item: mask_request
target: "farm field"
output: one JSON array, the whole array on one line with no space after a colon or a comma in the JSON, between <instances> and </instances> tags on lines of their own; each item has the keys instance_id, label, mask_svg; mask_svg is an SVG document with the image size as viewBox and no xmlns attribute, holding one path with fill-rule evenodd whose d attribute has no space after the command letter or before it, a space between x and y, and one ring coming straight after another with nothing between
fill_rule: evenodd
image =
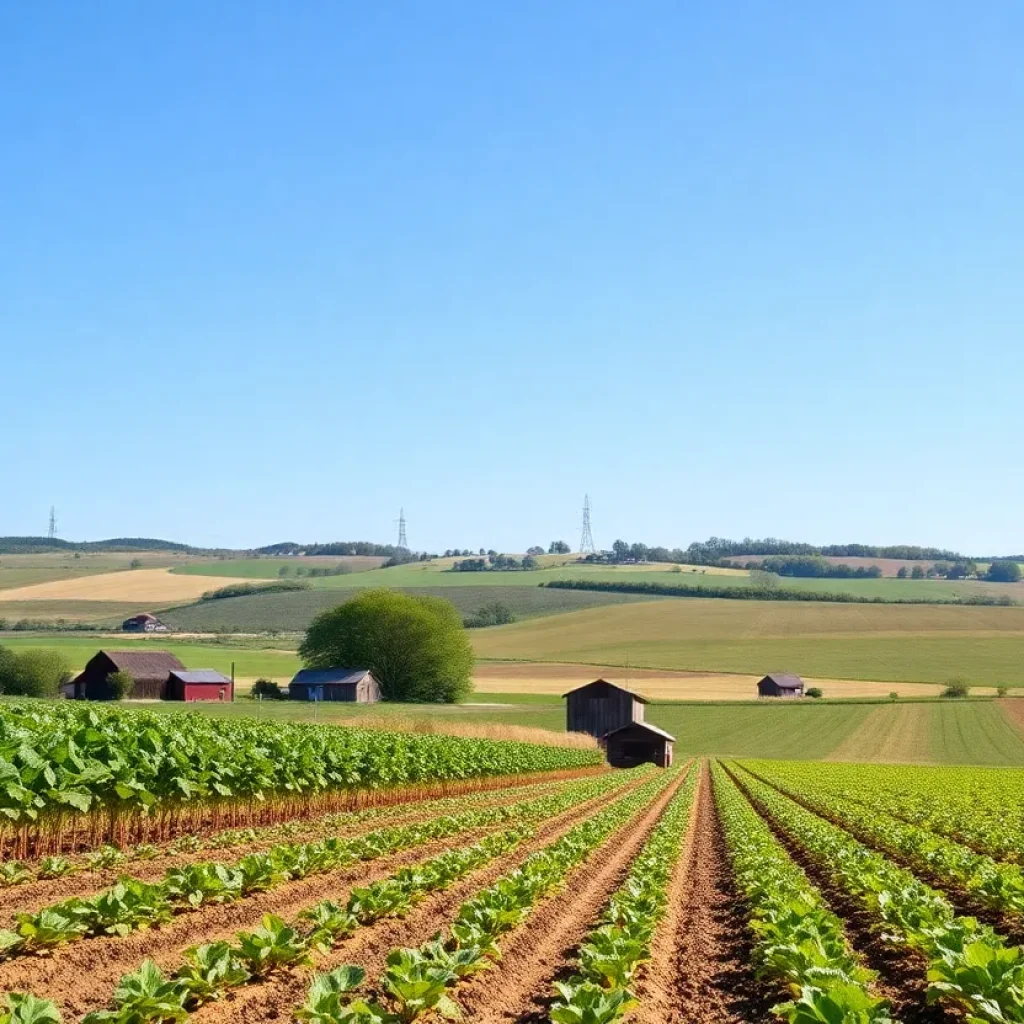
<instances>
[{"instance_id":1,"label":"farm field","mask_svg":"<svg viewBox=\"0 0 1024 1024\"><path fill-rule=\"evenodd\" d=\"M87 575L12 588L2 592L4 600L13 602L96 601L134 602L154 607L165 606L174 602L194 600L206 592L231 583L249 582L245 578L179 575L166 568L142 568L133 570Z\"/></svg>"},{"instance_id":2,"label":"farm field","mask_svg":"<svg viewBox=\"0 0 1024 1024\"><path fill-rule=\"evenodd\" d=\"M37 861L23 860L0 897L11 926L0 961L0 985L29 1020L105 1024L123 1020L239 1024L255 1020L436 1022L439 1014L489 1024L552 1021L737 1024L823 1020L879 1024L899 1020L1018 1020L1024 964L1019 942L1021 836L1024 828L1024 769L874 767L742 758L686 760L670 770L587 771L530 785L504 783L455 799L429 795L241 831L196 833L190 849L184 828L173 845L76 853L62 879L42 878ZM983 955L1003 966L999 973L974 967ZM884 929L891 952L881 952L875 934ZM928 996L928 983L948 978Z\"/></svg>"},{"instance_id":3,"label":"farm field","mask_svg":"<svg viewBox=\"0 0 1024 1024\"><path fill-rule=\"evenodd\" d=\"M166 552L79 552L77 558L73 552L31 554L0 554L0 591L58 580L72 580L88 576L128 570L133 560L141 563L141 568L167 568L184 563L189 556Z\"/></svg>"},{"instance_id":4,"label":"farm field","mask_svg":"<svg viewBox=\"0 0 1024 1024\"><path fill-rule=\"evenodd\" d=\"M301 631L306 629L314 616L359 593L361 588L349 588L340 593L332 588L249 595L196 603L166 610L160 617L172 628L192 632L230 632ZM452 603L464 617L472 615L485 605L501 601L519 619L548 615L594 607L648 600L645 596L545 589L537 587L483 587L464 586L447 588L398 588L414 594L444 598Z\"/></svg>"},{"instance_id":5,"label":"farm field","mask_svg":"<svg viewBox=\"0 0 1024 1024\"><path fill-rule=\"evenodd\" d=\"M295 579L297 569L333 569L340 566L353 573L380 568L387 559L379 556L313 556L291 557L278 557L203 559L192 561L176 566L175 573L216 577L221 576L235 578L264 579L276 579L280 577L282 568L287 570L286 575Z\"/></svg>"},{"instance_id":6,"label":"farm field","mask_svg":"<svg viewBox=\"0 0 1024 1024\"><path fill-rule=\"evenodd\" d=\"M958 675L980 685L1020 686L1024 681L1024 608L966 606L872 606L715 600L666 599L637 605L616 605L481 630L472 636L478 657L486 660L577 663L761 675L768 671L790 671L815 678L873 680L896 683L943 683Z\"/></svg>"}]
</instances>

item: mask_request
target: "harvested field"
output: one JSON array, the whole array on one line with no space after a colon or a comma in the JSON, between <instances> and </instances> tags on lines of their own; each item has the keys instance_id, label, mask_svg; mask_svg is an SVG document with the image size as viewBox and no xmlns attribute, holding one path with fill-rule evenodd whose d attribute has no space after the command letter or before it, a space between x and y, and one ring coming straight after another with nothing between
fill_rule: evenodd
<instances>
[{"instance_id":1,"label":"harvested field","mask_svg":"<svg viewBox=\"0 0 1024 1024\"><path fill-rule=\"evenodd\" d=\"M204 593L230 584L251 582L241 577L211 577L181 575L164 568L139 569L81 576L3 590L3 599L8 602L63 601L134 602L155 607L178 601L196 600Z\"/></svg>"}]
</instances>

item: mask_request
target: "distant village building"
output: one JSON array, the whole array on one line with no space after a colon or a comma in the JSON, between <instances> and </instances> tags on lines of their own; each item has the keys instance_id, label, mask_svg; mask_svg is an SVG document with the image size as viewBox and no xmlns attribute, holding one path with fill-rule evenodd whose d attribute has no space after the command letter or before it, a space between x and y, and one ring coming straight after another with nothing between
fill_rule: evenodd
<instances>
[{"instance_id":1,"label":"distant village building","mask_svg":"<svg viewBox=\"0 0 1024 1024\"><path fill-rule=\"evenodd\" d=\"M174 670L169 673L165 699L173 701L220 701L229 702L234 700L234 685L231 679L212 669L199 669L197 670Z\"/></svg>"},{"instance_id":2,"label":"distant village building","mask_svg":"<svg viewBox=\"0 0 1024 1024\"><path fill-rule=\"evenodd\" d=\"M805 692L805 684L799 676L788 674L769 674L762 678L757 685L759 697L803 697Z\"/></svg>"},{"instance_id":3,"label":"distant village building","mask_svg":"<svg viewBox=\"0 0 1024 1024\"><path fill-rule=\"evenodd\" d=\"M289 697L294 700L373 703L382 700L381 688L369 670L339 667L323 670L304 669L296 674L289 686Z\"/></svg>"},{"instance_id":4,"label":"distant village building","mask_svg":"<svg viewBox=\"0 0 1024 1024\"><path fill-rule=\"evenodd\" d=\"M632 691L600 678L565 694L567 731L587 733L597 738L605 749L609 763L617 767L630 767L649 762L666 768L672 764L674 736L644 721L647 699Z\"/></svg>"},{"instance_id":5,"label":"distant village building","mask_svg":"<svg viewBox=\"0 0 1024 1024\"><path fill-rule=\"evenodd\" d=\"M155 616L149 613L141 613L125 620L122 624L122 631L129 632L143 632L147 633L168 631L168 627Z\"/></svg>"},{"instance_id":6,"label":"distant village building","mask_svg":"<svg viewBox=\"0 0 1024 1024\"><path fill-rule=\"evenodd\" d=\"M79 675L61 688L63 695L72 699L111 700L114 696L107 678L116 672L125 672L133 678L133 687L126 696L133 699L166 699L170 672L186 669L183 663L172 654L162 651L100 651L91 658Z\"/></svg>"}]
</instances>

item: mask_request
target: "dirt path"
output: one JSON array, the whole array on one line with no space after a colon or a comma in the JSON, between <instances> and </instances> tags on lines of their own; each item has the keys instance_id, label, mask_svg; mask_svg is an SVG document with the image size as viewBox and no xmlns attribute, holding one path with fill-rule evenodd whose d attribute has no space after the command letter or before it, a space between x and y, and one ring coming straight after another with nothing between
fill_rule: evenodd
<instances>
[{"instance_id":1,"label":"dirt path","mask_svg":"<svg viewBox=\"0 0 1024 1024\"><path fill-rule=\"evenodd\" d=\"M33 912L60 900L92 895L113 885L123 876L150 882L161 880L168 871L200 861L231 863L250 853L264 851L279 844L307 842L328 837L351 838L382 829L419 823L439 816L439 812L411 804L397 806L394 813L332 828L318 821L302 822L300 830L285 837L269 838L231 847L158 857L149 861L129 861L115 869L100 871L82 871L54 879L32 881L0 891L0 927L13 927L14 915L19 912ZM569 782L557 781L514 787L466 804L463 810L481 810L541 797ZM453 807L443 813L461 813Z\"/></svg>"},{"instance_id":2,"label":"dirt path","mask_svg":"<svg viewBox=\"0 0 1024 1024\"><path fill-rule=\"evenodd\" d=\"M227 906L215 906L180 916L159 929L137 932L123 938L100 938L83 940L58 951L54 957L26 957L0 964L0 990L28 991L57 1002L66 1020L76 1020L83 1014L106 1006L121 975L136 969L142 960L150 958L163 968L174 970L187 946L221 939L234 940L236 931L257 927L263 914L270 912L292 921L298 912L325 898L344 903L352 886L366 884L391 874L397 867L427 859L447 849L460 847L500 828L496 826L453 837L367 863L352 865L339 871L291 883ZM642 782L639 778L635 783L572 808L543 825L535 838L495 864L503 865L499 874L535 848ZM232 998L232 1005L248 997L249 992L269 986L256 986L242 990ZM259 1016L238 1018L247 1021L263 1019ZM359 932L351 941L359 941Z\"/></svg>"},{"instance_id":3,"label":"dirt path","mask_svg":"<svg viewBox=\"0 0 1024 1024\"><path fill-rule=\"evenodd\" d=\"M668 910L652 945L653 956L637 987L640 1005L628 1019L639 1024L674 1024L683 1021L705 1024L755 1024L776 1020L768 1010L780 997L780 993L756 979L752 965L748 932L731 876L723 835L714 800L708 763L703 761L686 844L670 887Z\"/></svg>"},{"instance_id":4,"label":"dirt path","mask_svg":"<svg viewBox=\"0 0 1024 1024\"><path fill-rule=\"evenodd\" d=\"M842 919L850 945L879 976L873 986L877 993L892 1001L892 1017L906 1024L952 1024L963 1021L963 1015L936 1004L928 1005L926 1000L927 982L927 964L923 956L913 951L900 948L884 941L877 926L878 920L867 912L856 898L846 892L781 828L755 804L755 808L768 825L777 839L820 891L830 909ZM742 775L733 775L746 796Z\"/></svg>"},{"instance_id":5,"label":"dirt path","mask_svg":"<svg viewBox=\"0 0 1024 1024\"><path fill-rule=\"evenodd\" d=\"M621 789L612 798L575 809L548 823L529 841L512 853L493 862L442 892L436 893L426 899L404 919L387 919L360 930L326 956L317 958L316 971L328 971L344 963L364 967L369 980L375 980L383 971L388 953L394 948L417 946L432 937L451 920L463 902L523 862L529 855L556 840L576 824L624 793ZM257 1021L291 1021L296 1007L304 1001L312 971L287 974L266 984L245 986L234 991L221 1003L204 1007L190 1018L190 1024L250 1024Z\"/></svg>"},{"instance_id":6,"label":"dirt path","mask_svg":"<svg viewBox=\"0 0 1024 1024\"><path fill-rule=\"evenodd\" d=\"M683 782L681 777L571 874L563 891L539 905L521 927L502 943L502 956L496 968L468 982L457 991L457 1002L464 1008L466 1018L477 1024L521 1024L546 1021L554 979L570 973L575 951L596 924L612 893L623 883L635 858Z\"/></svg>"}]
</instances>

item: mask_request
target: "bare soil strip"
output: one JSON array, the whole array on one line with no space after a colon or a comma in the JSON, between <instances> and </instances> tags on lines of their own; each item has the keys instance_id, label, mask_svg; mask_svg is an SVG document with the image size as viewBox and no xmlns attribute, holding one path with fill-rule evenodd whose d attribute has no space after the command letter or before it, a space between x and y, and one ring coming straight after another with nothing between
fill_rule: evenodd
<instances>
[{"instance_id":1,"label":"bare soil strip","mask_svg":"<svg viewBox=\"0 0 1024 1024\"><path fill-rule=\"evenodd\" d=\"M927 964L925 958L915 951L897 947L883 939L880 922L866 911L858 901L830 879L829 875L767 815L754 804L755 809L766 822L774 835L819 890L831 910L843 919L849 943L868 966L880 974L873 986L878 993L892 1002L892 1017L904 1024L952 1024L963 1021L963 1015L956 1010L936 1004L928 1005L926 1000L927 982ZM742 777L726 769L747 796Z\"/></svg>"},{"instance_id":2,"label":"bare soil strip","mask_svg":"<svg viewBox=\"0 0 1024 1024\"><path fill-rule=\"evenodd\" d=\"M670 887L667 913L652 943L652 957L637 987L640 1004L629 1019L637 1024L674 1024L680 1020L702 1024L758 1024L775 1020L769 1009L783 994L757 979L752 965L750 933L732 878L725 842L714 799L708 763L703 762L686 844Z\"/></svg>"},{"instance_id":3,"label":"bare soil strip","mask_svg":"<svg viewBox=\"0 0 1024 1024\"><path fill-rule=\"evenodd\" d=\"M502 943L502 957L495 969L470 981L456 992L458 1001L474 1024L502 1024L546 1021L552 979L569 973L574 952L596 924L611 895L624 882L632 863L682 783L682 776L592 855L569 876L565 889L538 905L523 925Z\"/></svg>"},{"instance_id":4,"label":"bare soil strip","mask_svg":"<svg viewBox=\"0 0 1024 1024\"><path fill-rule=\"evenodd\" d=\"M402 810L382 818L369 818L351 825L328 829L322 822L310 821L302 823L302 830L284 837L262 839L243 845L160 857L147 861L128 861L113 870L87 870L52 879L28 882L0 891L0 927L12 926L14 915L19 912L34 912L55 902L71 898L88 896L113 885L123 876L146 881L159 880L170 870L200 861L234 862L247 854L266 850L281 843L300 843L332 836L351 838L384 828L414 824L438 817L438 812L424 809L414 803L400 806ZM532 784L496 791L489 799L474 801L465 808L474 810L502 806L541 796L556 789L562 780L552 783Z\"/></svg>"},{"instance_id":5,"label":"bare soil strip","mask_svg":"<svg viewBox=\"0 0 1024 1024\"><path fill-rule=\"evenodd\" d=\"M575 825L635 786L630 786L608 798L579 807L545 824L533 838L508 855L498 859L444 891L432 894L404 919L386 919L360 930L324 957L317 958L316 970L325 972L343 964L363 966L369 979L376 979L383 971L388 953L394 948L416 946L427 940L449 923L463 902L523 862L529 855L556 840ZM304 1001L312 972L304 971L286 974L265 984L245 986L232 991L224 1001L203 1007L190 1018L190 1024L251 1024L255 1021L290 1021L296 1007Z\"/></svg>"},{"instance_id":6,"label":"bare soil strip","mask_svg":"<svg viewBox=\"0 0 1024 1024\"><path fill-rule=\"evenodd\" d=\"M273 890L226 906L213 906L182 915L160 929L137 932L123 938L99 938L83 940L56 952L56 956L19 958L0 965L0 991L28 991L56 1002L67 1021L107 1005L120 976L136 969L143 959L152 959L162 968L174 970L187 946L222 939L234 940L235 932L256 927L264 913L273 913L290 921L300 911L325 898L344 903L353 885L365 885L390 874L399 866L424 860L448 849L465 845L501 827L497 826L446 839L364 864L352 865L338 871L290 883ZM543 824L535 838L495 864L500 875L527 854L642 782L641 778L631 785L582 804ZM266 989L264 985L241 990L231 999L231 1006L242 1001L254 989ZM238 1020L258 1020L262 1017L242 1016ZM349 942L359 942L360 932ZM304 980L297 991L306 989Z\"/></svg>"}]
</instances>

